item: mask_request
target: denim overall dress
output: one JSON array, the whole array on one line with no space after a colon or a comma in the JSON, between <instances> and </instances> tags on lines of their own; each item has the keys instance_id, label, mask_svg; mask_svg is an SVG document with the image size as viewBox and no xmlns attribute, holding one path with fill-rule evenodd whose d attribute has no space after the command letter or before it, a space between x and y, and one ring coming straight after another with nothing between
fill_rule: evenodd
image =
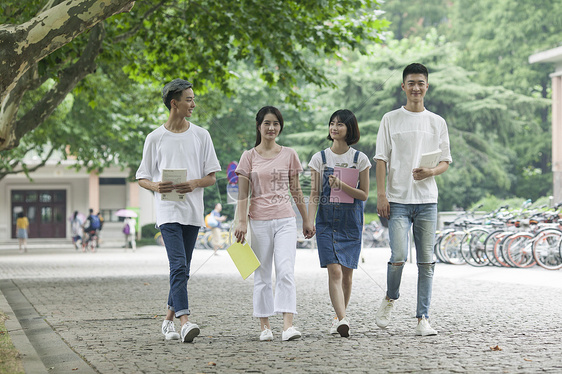
<instances>
[{"instance_id":1,"label":"denim overall dress","mask_svg":"<svg viewBox=\"0 0 562 374\"><path fill-rule=\"evenodd\" d=\"M339 264L351 269L357 269L361 249L361 245L363 221L363 201L356 199L351 203L334 203L330 202L330 196L331 188L329 184L329 176L334 173L334 168L326 167L326 158L324 150L321 153L323 166L322 189L316 220L316 233L318 250L321 267L324 268L329 264ZM359 151L355 152L352 168L357 168L357 163L359 155Z\"/></svg>"}]
</instances>

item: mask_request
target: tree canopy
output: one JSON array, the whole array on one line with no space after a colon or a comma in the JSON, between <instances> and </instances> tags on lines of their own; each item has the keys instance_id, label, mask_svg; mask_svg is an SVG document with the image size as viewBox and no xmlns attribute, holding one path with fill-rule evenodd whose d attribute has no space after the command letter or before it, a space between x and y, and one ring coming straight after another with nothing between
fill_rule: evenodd
<instances>
[{"instance_id":1,"label":"tree canopy","mask_svg":"<svg viewBox=\"0 0 562 374\"><path fill-rule=\"evenodd\" d=\"M137 1L131 11L132 1L120 0L34 1L22 11L19 1L3 1L0 34L2 61L0 73L2 108L0 119L0 151L16 147L23 136L44 122L65 97L88 75L100 67L106 71L121 69L131 78L139 83L168 81L179 76L186 77L202 90L212 88L227 90L226 81L233 76L230 66L233 61L244 60L252 62L266 82L284 87L289 94L297 76L302 76L309 82L327 84L322 70L303 59L303 51L311 51L316 54L333 54L343 47L361 50L363 41L378 41L378 32L385 24L377 18L373 9L377 4L372 0L321 1L251 1L229 2L210 0L194 2L185 0ZM48 94L39 99L26 113L19 113L21 100L26 92L37 89L51 77L55 82ZM296 100L297 94L292 92L287 98ZM95 25L91 31L81 35L86 30ZM131 12L113 15L124 10Z\"/></svg>"},{"instance_id":2,"label":"tree canopy","mask_svg":"<svg viewBox=\"0 0 562 374\"><path fill-rule=\"evenodd\" d=\"M282 110L286 126L279 142L296 149L304 163L313 153L329 145L326 139L328 117L337 109L348 108L356 113L362 133L357 147L371 157L375 154L376 135L382 114L404 104L405 98L400 88L401 72L405 65L415 61L424 63L430 70L426 108L444 117L448 123L454 162L446 173L437 178L440 190L439 209L465 208L488 196L530 198L534 200L552 190L550 119L550 77L552 67L547 64L528 65L529 54L557 46L562 29L562 4L546 0L527 4L514 0L474 1L421 0L414 5L408 0L387 0L378 7L374 1L272 2L244 1L239 2L166 0L157 2L137 1L130 12L114 15L37 62L34 72L42 79L20 100L18 122L61 83L64 69L82 59L96 33L102 44L94 60L96 71L84 76L39 128L20 137L20 147L0 152L0 175L26 169L19 161L30 149L45 158L54 152L77 156L77 166L99 171L109 164L136 169L141 156L143 137L167 117L158 92L163 83L178 76L194 82L198 99L193 121L210 131L222 165L239 158L243 150L253 147L255 113L262 105L276 105ZM16 1L8 0L1 4L0 23L24 24L44 7L53 6L59 2L34 0L23 10ZM371 171L372 185L367 211L376 207L375 174ZM224 193L224 182L219 179L217 191ZM382 33L388 23L390 19L389 33Z\"/></svg>"},{"instance_id":3,"label":"tree canopy","mask_svg":"<svg viewBox=\"0 0 562 374\"><path fill-rule=\"evenodd\" d=\"M2 5L3 14L0 20L0 54L1 58L0 69L0 150L12 149L17 146L21 137L34 129L52 114L52 113L83 77L95 70L94 61L101 48L104 36L104 30L102 25L95 27L89 35L86 46L77 56L62 56L51 63L54 68L48 75L42 68L46 64L38 65L48 56L53 54L88 29L99 24L103 20L115 14L130 10L134 2L130 0L78 0L76 1L50 1L33 17L20 24L14 24L19 19L25 18L31 8L21 6L21 2L5 1ZM20 104L27 91L36 89L56 73L58 83L28 111L18 118Z\"/></svg>"}]
</instances>

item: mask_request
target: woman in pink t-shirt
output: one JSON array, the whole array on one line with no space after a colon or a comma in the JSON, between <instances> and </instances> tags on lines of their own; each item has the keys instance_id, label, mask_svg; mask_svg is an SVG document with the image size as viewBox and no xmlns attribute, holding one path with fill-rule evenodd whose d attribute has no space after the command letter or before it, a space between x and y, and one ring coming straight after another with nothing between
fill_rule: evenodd
<instances>
[{"instance_id":1,"label":"woman in pink t-shirt","mask_svg":"<svg viewBox=\"0 0 562 374\"><path fill-rule=\"evenodd\" d=\"M256 140L255 147L243 153L236 171L239 176L239 193L238 210L246 213L248 204L248 193L251 189L249 219L242 213L234 234L238 242L244 242L250 224L250 236L252 247L261 264L254 274L253 315L260 318L261 335L259 340L266 341L274 339L268 318L276 314L283 314L284 323L282 340L292 340L300 338L301 334L293 325L293 316L296 312L296 289L294 277L297 232L296 219L290 200L291 194L304 221L303 230L307 238L313 235L312 227L308 224L307 212L299 182L299 174L302 170L298 156L294 150L277 144L276 139L283 129L283 119L279 110L271 105L260 109L256 116ZM272 282L272 266L275 262L276 283L274 297Z\"/></svg>"}]
</instances>

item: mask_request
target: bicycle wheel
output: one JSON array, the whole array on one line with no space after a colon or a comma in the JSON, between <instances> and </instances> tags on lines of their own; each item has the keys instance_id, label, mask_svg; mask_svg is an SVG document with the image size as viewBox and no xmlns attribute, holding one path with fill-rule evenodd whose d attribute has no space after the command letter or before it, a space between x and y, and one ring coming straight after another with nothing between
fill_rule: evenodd
<instances>
[{"instance_id":1,"label":"bicycle wheel","mask_svg":"<svg viewBox=\"0 0 562 374\"><path fill-rule=\"evenodd\" d=\"M494 254L494 250L496 243L500 241L503 235L505 235L503 230L495 230L490 233L486 238L484 242L484 248L486 253L486 257L487 257L491 265L498 266L502 266L497 260Z\"/></svg>"},{"instance_id":2,"label":"bicycle wheel","mask_svg":"<svg viewBox=\"0 0 562 374\"><path fill-rule=\"evenodd\" d=\"M502 253L504 258L511 266L521 268L534 266L536 263L533 256L532 247L534 235L527 232L523 232L519 233L516 233L504 238L502 246Z\"/></svg>"},{"instance_id":3,"label":"bicycle wheel","mask_svg":"<svg viewBox=\"0 0 562 374\"><path fill-rule=\"evenodd\" d=\"M154 237L155 241L157 245L164 246L164 243L163 238L161 234L161 232L157 232Z\"/></svg>"},{"instance_id":4,"label":"bicycle wheel","mask_svg":"<svg viewBox=\"0 0 562 374\"><path fill-rule=\"evenodd\" d=\"M454 231L451 229L446 229L446 230L439 232L436 233L434 241L435 241L434 246L434 254L438 261L442 263L448 263L445 258L441 251L441 242L444 236L448 233Z\"/></svg>"},{"instance_id":5,"label":"bicycle wheel","mask_svg":"<svg viewBox=\"0 0 562 374\"><path fill-rule=\"evenodd\" d=\"M221 248L219 249L225 249L229 247L232 244L231 239L230 231L226 230L228 231L222 231L221 234Z\"/></svg>"},{"instance_id":6,"label":"bicycle wheel","mask_svg":"<svg viewBox=\"0 0 562 374\"><path fill-rule=\"evenodd\" d=\"M494 244L493 249L493 253L494 257L499 264L504 267L515 267L505 259L503 253L503 249L502 251L504 241L506 238L513 234L512 232L503 232L497 236L497 239Z\"/></svg>"},{"instance_id":7,"label":"bicycle wheel","mask_svg":"<svg viewBox=\"0 0 562 374\"><path fill-rule=\"evenodd\" d=\"M198 233L198 234L195 246L196 249L208 249L205 244L206 236L205 238L206 231L200 230Z\"/></svg>"},{"instance_id":8,"label":"bicycle wheel","mask_svg":"<svg viewBox=\"0 0 562 374\"><path fill-rule=\"evenodd\" d=\"M375 246L375 241L373 232L369 230L366 230L363 232L362 239L363 248L374 248Z\"/></svg>"},{"instance_id":9,"label":"bicycle wheel","mask_svg":"<svg viewBox=\"0 0 562 374\"><path fill-rule=\"evenodd\" d=\"M467 231L466 235L461 242L461 254L467 263L472 266L478 267L487 266L490 262L485 251L485 241L489 233L487 230L480 228L475 228Z\"/></svg>"},{"instance_id":10,"label":"bicycle wheel","mask_svg":"<svg viewBox=\"0 0 562 374\"><path fill-rule=\"evenodd\" d=\"M538 265L549 270L557 270L562 268L562 255L560 249L562 235L562 231L553 229L547 229L538 232L533 240L533 245L532 249L534 258Z\"/></svg>"},{"instance_id":11,"label":"bicycle wheel","mask_svg":"<svg viewBox=\"0 0 562 374\"><path fill-rule=\"evenodd\" d=\"M465 231L453 231L444 235L440 243L440 249L441 253L444 257L445 261L450 264L457 265L465 264L466 262L461 254L461 246L462 240L465 235Z\"/></svg>"}]
</instances>

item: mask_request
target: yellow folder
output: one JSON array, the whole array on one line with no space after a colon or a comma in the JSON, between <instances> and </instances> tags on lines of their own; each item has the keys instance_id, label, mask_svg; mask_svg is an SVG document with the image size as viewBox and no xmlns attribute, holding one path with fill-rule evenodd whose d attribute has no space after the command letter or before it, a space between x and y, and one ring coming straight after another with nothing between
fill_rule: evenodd
<instances>
[{"instance_id":1,"label":"yellow folder","mask_svg":"<svg viewBox=\"0 0 562 374\"><path fill-rule=\"evenodd\" d=\"M251 275L260 265L260 263L248 243L243 244L238 242L234 242L227 250L243 279L245 279Z\"/></svg>"}]
</instances>

